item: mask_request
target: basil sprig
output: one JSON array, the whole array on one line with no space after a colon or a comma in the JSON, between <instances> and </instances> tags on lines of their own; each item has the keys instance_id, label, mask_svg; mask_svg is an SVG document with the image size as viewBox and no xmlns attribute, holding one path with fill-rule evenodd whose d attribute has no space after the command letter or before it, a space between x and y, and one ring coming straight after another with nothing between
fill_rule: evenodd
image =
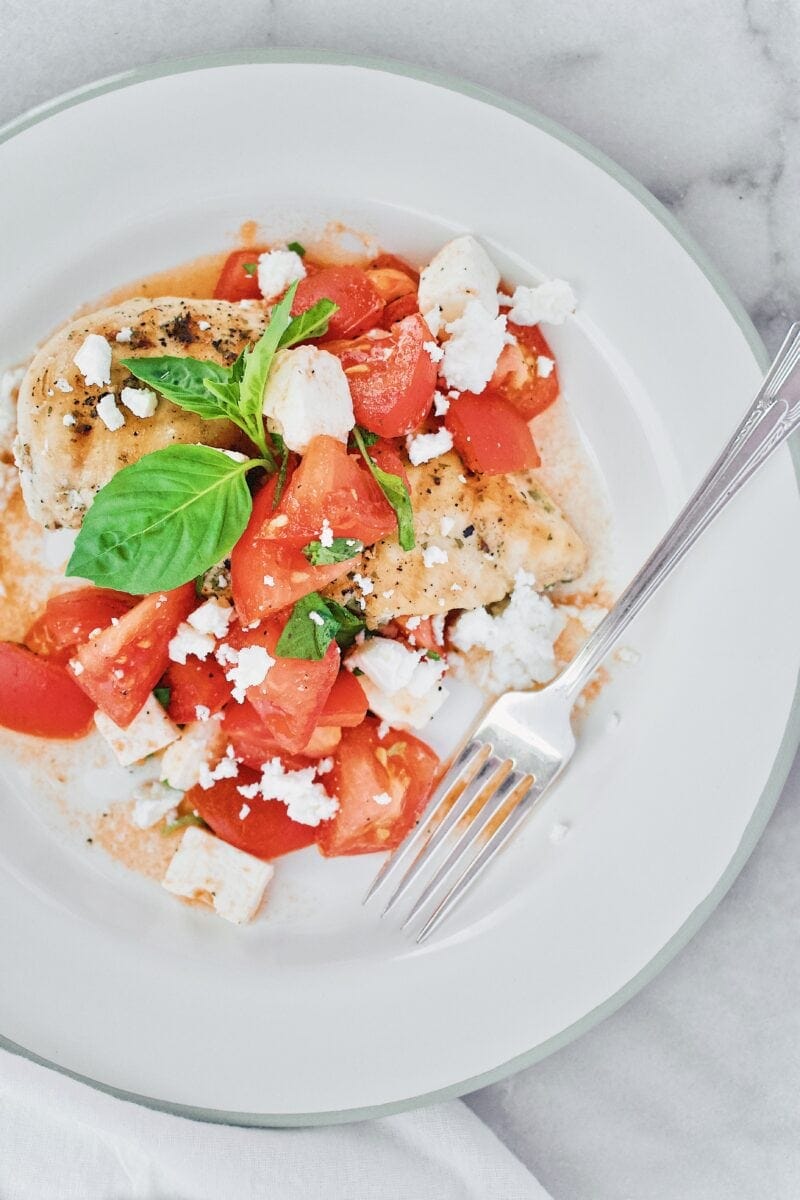
<instances>
[{"instance_id":1,"label":"basil sprig","mask_svg":"<svg viewBox=\"0 0 800 1200\"><path fill-rule=\"evenodd\" d=\"M356 557L364 550L364 545L361 541L352 538L334 537L331 545L325 545L319 540L313 540L302 548L302 552L310 563L315 566L335 564Z\"/></svg>"},{"instance_id":2,"label":"basil sprig","mask_svg":"<svg viewBox=\"0 0 800 1200\"><path fill-rule=\"evenodd\" d=\"M314 660L321 660L335 639L342 649L352 644L356 636L364 627L364 621L345 607L332 600L324 598L317 592L312 592L296 602L276 646L276 654L280 657Z\"/></svg>"},{"instance_id":3,"label":"basil sprig","mask_svg":"<svg viewBox=\"0 0 800 1200\"><path fill-rule=\"evenodd\" d=\"M353 437L373 477L378 484L395 513L398 530L398 540L402 549L409 551L415 547L414 519L409 490L401 477L383 470L369 455L363 433L358 425L353 429Z\"/></svg>"}]
</instances>

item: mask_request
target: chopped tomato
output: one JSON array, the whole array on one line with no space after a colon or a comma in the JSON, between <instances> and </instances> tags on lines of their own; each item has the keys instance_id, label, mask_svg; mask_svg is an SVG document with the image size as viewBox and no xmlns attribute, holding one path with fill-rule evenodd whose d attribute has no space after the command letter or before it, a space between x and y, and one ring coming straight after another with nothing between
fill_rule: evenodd
<instances>
[{"instance_id":1,"label":"chopped tomato","mask_svg":"<svg viewBox=\"0 0 800 1200\"><path fill-rule=\"evenodd\" d=\"M204 661L190 656L184 664L171 662L161 681L161 685L171 690L166 713L176 724L184 724L198 720L196 709L200 707L208 709L211 715L219 712L231 699L231 683L225 679L225 669L211 656Z\"/></svg>"},{"instance_id":2,"label":"chopped tomato","mask_svg":"<svg viewBox=\"0 0 800 1200\"><path fill-rule=\"evenodd\" d=\"M418 296L415 291L387 304L380 322L380 327L386 330L391 330L392 326L402 320L419 312Z\"/></svg>"},{"instance_id":3,"label":"chopped tomato","mask_svg":"<svg viewBox=\"0 0 800 1200\"><path fill-rule=\"evenodd\" d=\"M432 617L417 618L407 617L396 617L392 623L398 627L398 634L416 648L437 651L441 650L442 642L436 639Z\"/></svg>"},{"instance_id":4,"label":"chopped tomato","mask_svg":"<svg viewBox=\"0 0 800 1200\"><path fill-rule=\"evenodd\" d=\"M389 269L401 272L408 276L414 281L415 287L419 282L419 272L407 262L398 256L390 253L381 253L370 265L369 270L378 270Z\"/></svg>"},{"instance_id":5,"label":"chopped tomato","mask_svg":"<svg viewBox=\"0 0 800 1200\"><path fill-rule=\"evenodd\" d=\"M102 630L120 618L136 604L136 598L127 593L103 588L89 586L76 589L51 597L42 614L31 627L25 637L25 645L37 654L65 664L71 656L75 647L87 640L96 629Z\"/></svg>"},{"instance_id":6,"label":"chopped tomato","mask_svg":"<svg viewBox=\"0 0 800 1200\"><path fill-rule=\"evenodd\" d=\"M319 724L314 730L310 738L302 750L302 755L313 760L320 759L331 755L341 741L342 733L341 727Z\"/></svg>"},{"instance_id":7,"label":"chopped tomato","mask_svg":"<svg viewBox=\"0 0 800 1200\"><path fill-rule=\"evenodd\" d=\"M366 715L368 704L366 695L357 678L349 670L341 669L325 702L318 721L319 726L338 726L353 727L359 725Z\"/></svg>"},{"instance_id":8,"label":"chopped tomato","mask_svg":"<svg viewBox=\"0 0 800 1200\"><path fill-rule=\"evenodd\" d=\"M333 641L320 661L276 656L276 646L285 625L284 619L272 617L265 620L255 629L234 628L226 640L238 649L247 646L260 645L275 660L262 683L247 688L247 699L265 723L273 740L290 753L302 753L314 730L337 675L340 663L340 649Z\"/></svg>"},{"instance_id":9,"label":"chopped tomato","mask_svg":"<svg viewBox=\"0 0 800 1200\"><path fill-rule=\"evenodd\" d=\"M57 662L38 657L24 646L0 641L0 727L40 737L73 739L84 736L92 726L95 705L76 684L66 667Z\"/></svg>"},{"instance_id":10,"label":"chopped tomato","mask_svg":"<svg viewBox=\"0 0 800 1200\"><path fill-rule=\"evenodd\" d=\"M349 455L344 444L331 437L322 435L313 438L299 466L292 476L280 503L263 527L262 536L281 541L289 541L300 546L319 538L324 519L328 521L335 536L358 539L368 546L395 528L395 517L393 511L359 455ZM344 572L352 566L352 560L345 560Z\"/></svg>"},{"instance_id":11,"label":"chopped tomato","mask_svg":"<svg viewBox=\"0 0 800 1200\"><path fill-rule=\"evenodd\" d=\"M526 421L517 408L491 390L478 395L464 391L459 398L452 401L445 418L445 424L452 434L456 449L469 469L488 474L499 474L526 470L540 466L541 460Z\"/></svg>"},{"instance_id":12,"label":"chopped tomato","mask_svg":"<svg viewBox=\"0 0 800 1200\"><path fill-rule=\"evenodd\" d=\"M327 856L353 854L392 849L397 846L418 819L429 796L440 765L437 755L424 743L410 734L390 729L382 739L378 735L379 723L374 717L368 717L356 728L344 730L341 742L335 754L333 771L324 777L326 789L340 800L340 809L334 817L320 826L318 840L321 852ZM379 803L374 797L391 797L390 803Z\"/></svg>"},{"instance_id":13,"label":"chopped tomato","mask_svg":"<svg viewBox=\"0 0 800 1200\"><path fill-rule=\"evenodd\" d=\"M557 368L553 365L548 375L545 364L538 363L541 356L555 365L555 361L551 348L537 326L527 327L509 324L509 330L517 339L517 345L509 345L504 348L489 386L491 390L515 406L526 420L531 420L555 402L559 394L559 382Z\"/></svg>"},{"instance_id":14,"label":"chopped tomato","mask_svg":"<svg viewBox=\"0 0 800 1200\"><path fill-rule=\"evenodd\" d=\"M191 808L195 809L218 837L241 850L263 859L272 859L312 844L316 840L317 828L295 822L288 816L286 806L279 800L264 800L261 796L245 800L238 788L258 782L259 776L255 771L242 767L236 779L222 779L206 790L198 785L190 790L185 798Z\"/></svg>"},{"instance_id":15,"label":"chopped tomato","mask_svg":"<svg viewBox=\"0 0 800 1200\"><path fill-rule=\"evenodd\" d=\"M383 310L383 300L364 270L354 266L323 267L299 281L292 308L292 315L299 315L323 298L330 299L338 305L338 311L331 317L327 333L322 341L356 336L377 323Z\"/></svg>"},{"instance_id":16,"label":"chopped tomato","mask_svg":"<svg viewBox=\"0 0 800 1200\"><path fill-rule=\"evenodd\" d=\"M231 579L234 602L242 625L250 624L264 616L286 608L304 595L324 587L352 567L352 560L329 565L313 566L302 553L303 540L281 541L263 537L262 530L276 516L272 505L277 480L274 475L255 497L251 516L245 531L234 548L231 557ZM312 536L318 536L321 522Z\"/></svg>"},{"instance_id":17,"label":"chopped tomato","mask_svg":"<svg viewBox=\"0 0 800 1200\"><path fill-rule=\"evenodd\" d=\"M423 345L432 341L432 336L423 318L416 313L396 323L389 331L373 330L355 341L331 343L327 348L340 359L347 376L357 423L384 437L398 437L410 433L423 422L432 405L438 369Z\"/></svg>"},{"instance_id":18,"label":"chopped tomato","mask_svg":"<svg viewBox=\"0 0 800 1200\"><path fill-rule=\"evenodd\" d=\"M178 625L198 603L193 582L171 591L153 594L141 600L115 624L79 647L74 655L82 669L75 677L79 687L95 702L96 706L122 728L127 727L142 707L168 666L168 645Z\"/></svg>"},{"instance_id":19,"label":"chopped tomato","mask_svg":"<svg viewBox=\"0 0 800 1200\"><path fill-rule=\"evenodd\" d=\"M308 761L304 757L287 754L276 740L262 718L249 702L240 703L234 702L226 708L223 718L222 727L227 742L233 745L237 758L241 759L247 766L257 769L272 757L279 756L287 769L299 769L308 765Z\"/></svg>"},{"instance_id":20,"label":"chopped tomato","mask_svg":"<svg viewBox=\"0 0 800 1200\"><path fill-rule=\"evenodd\" d=\"M232 252L224 264L212 298L236 302L245 299L260 299L261 295L255 270L248 274L244 266L257 264L259 255L264 252L265 247L253 247Z\"/></svg>"}]
</instances>

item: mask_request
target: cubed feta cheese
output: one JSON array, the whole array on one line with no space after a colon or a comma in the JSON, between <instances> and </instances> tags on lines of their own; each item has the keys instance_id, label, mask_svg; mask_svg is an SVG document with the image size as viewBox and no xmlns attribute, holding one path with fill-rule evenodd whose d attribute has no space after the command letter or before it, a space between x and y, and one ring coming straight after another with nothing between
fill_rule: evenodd
<instances>
[{"instance_id":1,"label":"cubed feta cheese","mask_svg":"<svg viewBox=\"0 0 800 1200\"><path fill-rule=\"evenodd\" d=\"M277 756L263 765L259 790L264 801L280 801L285 804L288 816L296 822L314 827L329 819L338 811L339 801L327 793L322 785L315 780L315 767L310 767L299 770L286 770Z\"/></svg>"},{"instance_id":2,"label":"cubed feta cheese","mask_svg":"<svg viewBox=\"0 0 800 1200\"><path fill-rule=\"evenodd\" d=\"M140 785L133 793L134 805L131 814L131 823L139 829L150 828L166 817L171 816L182 799L182 793L158 781L150 780Z\"/></svg>"},{"instance_id":3,"label":"cubed feta cheese","mask_svg":"<svg viewBox=\"0 0 800 1200\"><path fill-rule=\"evenodd\" d=\"M180 735L178 727L167 717L163 708L152 694L128 727L123 729L102 712L96 712L94 718L97 729L109 745L120 763L125 766L138 762L176 741Z\"/></svg>"},{"instance_id":4,"label":"cubed feta cheese","mask_svg":"<svg viewBox=\"0 0 800 1200\"><path fill-rule=\"evenodd\" d=\"M115 397L113 393L106 393L96 402L96 411L97 415L110 431L115 432L125 425L125 419L124 415L117 406Z\"/></svg>"},{"instance_id":5,"label":"cubed feta cheese","mask_svg":"<svg viewBox=\"0 0 800 1200\"><path fill-rule=\"evenodd\" d=\"M173 894L189 899L202 900L211 904L218 915L236 924L243 924L253 919L261 904L266 888L274 873L272 865L232 846L205 830L191 825L186 831L162 881L164 887Z\"/></svg>"},{"instance_id":6,"label":"cubed feta cheese","mask_svg":"<svg viewBox=\"0 0 800 1200\"><path fill-rule=\"evenodd\" d=\"M305 277L306 271L302 257L294 251L286 249L277 249L265 252L258 256L257 277L260 291L265 299L272 299L281 295L292 283Z\"/></svg>"},{"instance_id":7,"label":"cubed feta cheese","mask_svg":"<svg viewBox=\"0 0 800 1200\"><path fill-rule=\"evenodd\" d=\"M525 326L531 326L542 322L561 325L575 310L577 302L573 290L566 281L554 279L534 287L522 285L516 288L512 298L512 306L508 316L513 323Z\"/></svg>"},{"instance_id":8,"label":"cubed feta cheese","mask_svg":"<svg viewBox=\"0 0 800 1200\"><path fill-rule=\"evenodd\" d=\"M83 375L86 386L103 386L111 383L111 374L112 349L105 337L92 333L86 337L72 360Z\"/></svg>"},{"instance_id":9,"label":"cubed feta cheese","mask_svg":"<svg viewBox=\"0 0 800 1200\"><path fill-rule=\"evenodd\" d=\"M453 443L452 435L448 429L443 426L437 432L408 436L406 444L410 462L415 466L429 461L446 453L452 449Z\"/></svg>"},{"instance_id":10,"label":"cubed feta cheese","mask_svg":"<svg viewBox=\"0 0 800 1200\"><path fill-rule=\"evenodd\" d=\"M304 453L313 437L326 434L345 443L355 422L351 397L346 375L339 359L326 351L309 344L292 349L281 350L277 355L264 395L264 414L282 435L288 449Z\"/></svg>"},{"instance_id":11,"label":"cubed feta cheese","mask_svg":"<svg viewBox=\"0 0 800 1200\"><path fill-rule=\"evenodd\" d=\"M441 248L421 273L418 295L420 310L435 338L443 326L461 317L469 300L476 300L492 318L498 314L497 288L499 281L499 273L484 249L472 235L464 235L454 239Z\"/></svg>"},{"instance_id":12,"label":"cubed feta cheese","mask_svg":"<svg viewBox=\"0 0 800 1200\"><path fill-rule=\"evenodd\" d=\"M168 644L168 653L170 660L184 665L190 655L204 661L215 649L215 639L213 634L200 631L187 622L180 622L175 634Z\"/></svg>"},{"instance_id":13,"label":"cubed feta cheese","mask_svg":"<svg viewBox=\"0 0 800 1200\"><path fill-rule=\"evenodd\" d=\"M482 392L493 375L499 356L503 349L506 330L506 318L502 316L493 316L476 300L471 300L467 304L462 315L445 326L450 337L445 344L441 372L450 387L463 391Z\"/></svg>"},{"instance_id":14,"label":"cubed feta cheese","mask_svg":"<svg viewBox=\"0 0 800 1200\"><path fill-rule=\"evenodd\" d=\"M147 388L131 387L123 387L120 396L122 403L136 416L140 418L148 418L154 416L158 403L158 398L155 392Z\"/></svg>"},{"instance_id":15,"label":"cubed feta cheese","mask_svg":"<svg viewBox=\"0 0 800 1200\"><path fill-rule=\"evenodd\" d=\"M212 719L198 720L187 725L178 739L168 746L162 757L159 777L173 788L186 792L200 782L202 768L219 754L223 741L219 716Z\"/></svg>"}]
</instances>

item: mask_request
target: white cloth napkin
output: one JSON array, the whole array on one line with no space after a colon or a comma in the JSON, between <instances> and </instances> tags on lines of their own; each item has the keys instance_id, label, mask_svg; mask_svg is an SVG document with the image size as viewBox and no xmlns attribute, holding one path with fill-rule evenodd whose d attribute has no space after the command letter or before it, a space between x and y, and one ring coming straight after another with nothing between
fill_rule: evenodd
<instances>
[{"instance_id":1,"label":"white cloth napkin","mask_svg":"<svg viewBox=\"0 0 800 1200\"><path fill-rule=\"evenodd\" d=\"M529 1171L461 1101L455 1101L369 1122L311 1129L268 1130L212 1125L156 1112L109 1096L17 1056L0 1051L0 1199L5 1200L377 1200L549 1200Z\"/></svg>"}]
</instances>

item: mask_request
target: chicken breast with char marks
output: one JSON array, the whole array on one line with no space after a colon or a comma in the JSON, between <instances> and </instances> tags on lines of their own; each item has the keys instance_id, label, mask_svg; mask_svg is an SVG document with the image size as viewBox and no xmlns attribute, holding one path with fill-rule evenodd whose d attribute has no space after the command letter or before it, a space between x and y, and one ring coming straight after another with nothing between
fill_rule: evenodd
<instances>
[{"instance_id":1,"label":"chicken breast with char marks","mask_svg":"<svg viewBox=\"0 0 800 1200\"><path fill-rule=\"evenodd\" d=\"M257 339L265 325L266 305L243 305L221 301L165 297L154 299L138 298L86 315L59 330L35 355L20 385L18 404L18 433L15 450L25 502L31 517L46 527L78 527L95 494L122 468L150 452L177 443L199 444L246 451L250 444L238 428L226 421L207 421L160 396L153 416L139 418L119 401L123 387L145 388L121 363L122 359L140 356L189 356L230 364L246 344ZM88 384L73 360L90 333L105 338L111 349L110 384ZM112 431L98 414L98 401L111 392L125 424Z\"/></svg>"},{"instance_id":2,"label":"chicken breast with char marks","mask_svg":"<svg viewBox=\"0 0 800 1200\"><path fill-rule=\"evenodd\" d=\"M416 549L404 553L394 533L365 551L355 571L330 586L325 593L341 602L354 601L363 609L368 626L376 629L394 616L429 616L455 609L471 609L500 601L512 591L517 570L523 569L533 574L540 590L559 582L577 579L586 566L586 550L579 536L537 483L534 474L503 475L467 475L458 456L452 452L408 471L415 521ZM369 581L365 588L356 576Z\"/></svg>"}]
</instances>

